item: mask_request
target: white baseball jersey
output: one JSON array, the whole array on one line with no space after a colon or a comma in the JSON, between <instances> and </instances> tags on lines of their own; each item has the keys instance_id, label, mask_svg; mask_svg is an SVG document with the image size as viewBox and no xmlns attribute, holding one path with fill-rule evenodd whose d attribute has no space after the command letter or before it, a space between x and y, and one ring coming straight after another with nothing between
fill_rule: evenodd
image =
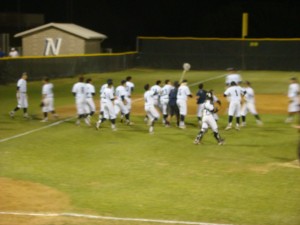
<instances>
[{"instance_id":1,"label":"white baseball jersey","mask_svg":"<svg viewBox=\"0 0 300 225\"><path fill-rule=\"evenodd\" d=\"M54 96L53 91L53 87L54 87L52 83L47 83L43 85L42 90L42 94L44 97L45 98L53 98Z\"/></svg>"},{"instance_id":2,"label":"white baseball jersey","mask_svg":"<svg viewBox=\"0 0 300 225\"><path fill-rule=\"evenodd\" d=\"M95 89L94 85L93 85L90 83L86 83L86 97L89 98L93 98L93 97L95 93Z\"/></svg>"},{"instance_id":3,"label":"white baseball jersey","mask_svg":"<svg viewBox=\"0 0 300 225\"><path fill-rule=\"evenodd\" d=\"M224 93L225 95L230 97L230 102L240 102L242 98L243 93L244 95L244 90L239 86L232 86L228 88Z\"/></svg>"},{"instance_id":4,"label":"white baseball jersey","mask_svg":"<svg viewBox=\"0 0 300 225\"><path fill-rule=\"evenodd\" d=\"M229 116L233 116L240 117L241 109L241 105L242 95L244 94L244 90L239 86L230 86L224 93L225 95L230 97L230 101L229 105L228 114Z\"/></svg>"},{"instance_id":5,"label":"white baseball jersey","mask_svg":"<svg viewBox=\"0 0 300 225\"><path fill-rule=\"evenodd\" d=\"M21 108L28 108L28 100L26 92L27 92L27 82L26 80L21 78L22 79L19 79L17 83L18 91L17 95L18 107Z\"/></svg>"},{"instance_id":6,"label":"white baseball jersey","mask_svg":"<svg viewBox=\"0 0 300 225\"><path fill-rule=\"evenodd\" d=\"M153 97L154 99L154 104L158 106L159 104L159 96L161 92L161 87L158 85L156 84L154 85L149 89L155 93L158 93Z\"/></svg>"},{"instance_id":7,"label":"white baseball jersey","mask_svg":"<svg viewBox=\"0 0 300 225\"><path fill-rule=\"evenodd\" d=\"M236 82L234 83L239 84L242 80L241 76L238 74L230 74L226 76L226 81L225 81L228 86L229 84L230 86L231 82Z\"/></svg>"},{"instance_id":8,"label":"white baseball jersey","mask_svg":"<svg viewBox=\"0 0 300 225\"><path fill-rule=\"evenodd\" d=\"M177 96L177 100L185 100L185 101L187 100L187 96L191 95L191 92L188 86L184 85L181 85L178 89Z\"/></svg>"},{"instance_id":9,"label":"white baseball jersey","mask_svg":"<svg viewBox=\"0 0 300 225\"><path fill-rule=\"evenodd\" d=\"M134 83L133 83L129 81L127 81L125 85L126 87L127 95L130 97L133 90L135 86Z\"/></svg>"},{"instance_id":10,"label":"white baseball jersey","mask_svg":"<svg viewBox=\"0 0 300 225\"><path fill-rule=\"evenodd\" d=\"M168 109L169 95L171 91L174 87L173 86L169 84L165 84L161 90L160 99L161 106L162 110L162 113L165 115L169 113L167 111Z\"/></svg>"},{"instance_id":11,"label":"white baseball jersey","mask_svg":"<svg viewBox=\"0 0 300 225\"><path fill-rule=\"evenodd\" d=\"M242 106L241 110L241 114L242 116L246 116L248 112L249 112L254 115L258 114L257 113L255 105L255 97L254 90L250 87L245 87L244 89L246 92L245 96L244 94L244 99L245 101Z\"/></svg>"},{"instance_id":12,"label":"white baseball jersey","mask_svg":"<svg viewBox=\"0 0 300 225\"><path fill-rule=\"evenodd\" d=\"M81 115L86 113L86 84L82 82L78 82L73 85L72 92L73 93L75 94L76 104L77 111L78 115Z\"/></svg>"},{"instance_id":13,"label":"white baseball jersey","mask_svg":"<svg viewBox=\"0 0 300 225\"><path fill-rule=\"evenodd\" d=\"M150 121L152 121L156 118L157 120L160 116L157 110L154 106L155 102L154 96L157 95L156 92L152 91L153 90L149 90L144 93L144 99L145 111L147 115L150 119Z\"/></svg>"},{"instance_id":14,"label":"white baseball jersey","mask_svg":"<svg viewBox=\"0 0 300 225\"><path fill-rule=\"evenodd\" d=\"M18 80L17 85L17 86L19 90L19 92L24 93L28 92L27 91L27 81L26 80L21 78L21 79Z\"/></svg>"},{"instance_id":15,"label":"white baseball jersey","mask_svg":"<svg viewBox=\"0 0 300 225\"><path fill-rule=\"evenodd\" d=\"M246 87L245 86L244 91L246 91L245 95L244 96L244 100L247 102L255 104L253 103L255 103L254 90L250 87Z\"/></svg>"},{"instance_id":16,"label":"white baseball jersey","mask_svg":"<svg viewBox=\"0 0 300 225\"><path fill-rule=\"evenodd\" d=\"M202 121L202 130L206 131L209 127L215 132L218 132L218 127L216 121L214 117L214 111L213 113L214 108L214 105L208 100L206 100L204 104L203 114Z\"/></svg>"},{"instance_id":17,"label":"white baseball jersey","mask_svg":"<svg viewBox=\"0 0 300 225\"><path fill-rule=\"evenodd\" d=\"M103 92L101 94L101 102L103 105L104 118L109 119L114 119L116 118L116 114L115 113L113 101L114 101L114 94L112 86L110 89L108 86L103 90Z\"/></svg>"},{"instance_id":18,"label":"white baseball jersey","mask_svg":"<svg viewBox=\"0 0 300 225\"><path fill-rule=\"evenodd\" d=\"M54 87L52 83L45 83L42 88L43 101L44 105L42 109L43 112L50 112L54 110L54 100L53 87Z\"/></svg>"},{"instance_id":19,"label":"white baseball jersey","mask_svg":"<svg viewBox=\"0 0 300 225\"><path fill-rule=\"evenodd\" d=\"M293 83L289 85L288 92L288 97L290 100L288 107L288 112L298 112L299 110L299 102L300 104L299 97L299 90L300 92L299 84L297 83Z\"/></svg>"},{"instance_id":20,"label":"white baseball jersey","mask_svg":"<svg viewBox=\"0 0 300 225\"><path fill-rule=\"evenodd\" d=\"M114 106L116 114L117 114L121 111L125 115L129 113L128 109L124 104L123 100L122 99L122 95L125 100L127 95L128 94L126 88L122 85L121 85L117 87L115 93L116 93L116 97L117 99L115 100L115 104Z\"/></svg>"}]
</instances>

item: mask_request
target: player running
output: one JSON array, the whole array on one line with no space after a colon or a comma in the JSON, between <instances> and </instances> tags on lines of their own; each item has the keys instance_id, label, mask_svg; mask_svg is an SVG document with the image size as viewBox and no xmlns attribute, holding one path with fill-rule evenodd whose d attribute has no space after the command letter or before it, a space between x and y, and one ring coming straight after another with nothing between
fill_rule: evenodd
<instances>
[{"instance_id":1,"label":"player running","mask_svg":"<svg viewBox=\"0 0 300 225\"><path fill-rule=\"evenodd\" d=\"M145 91L144 96L144 108L146 113L149 120L150 127L149 129L149 133L152 134L154 133L154 127L155 121L157 121L158 120L160 116L156 108L155 107L155 98L154 98L158 93L152 90L150 90L150 88L149 84L146 84L144 87Z\"/></svg>"},{"instance_id":2,"label":"player running","mask_svg":"<svg viewBox=\"0 0 300 225\"><path fill-rule=\"evenodd\" d=\"M115 98L114 95L113 83L112 79L108 79L107 81L107 85L101 93L101 101L103 109L103 116L101 119L100 117L97 123L96 122L96 127L97 131L99 129L101 124L107 120L109 119L111 122L111 127L113 131L116 131L115 121L116 119L116 114L114 108L114 104L113 102Z\"/></svg>"},{"instance_id":3,"label":"player running","mask_svg":"<svg viewBox=\"0 0 300 225\"><path fill-rule=\"evenodd\" d=\"M246 116L249 111L255 117L257 125L262 125L263 123L260 118L255 106L255 96L254 91L249 81L247 81L246 80L244 89L246 92L244 96L244 102L241 109L242 125L242 126L246 126Z\"/></svg>"},{"instance_id":4,"label":"player running","mask_svg":"<svg viewBox=\"0 0 300 225\"><path fill-rule=\"evenodd\" d=\"M163 124L165 124L167 128L168 126L169 128L170 124L168 120L168 111L169 95L173 87L170 80L165 80L165 85L162 87L160 95L160 101L163 117Z\"/></svg>"},{"instance_id":5,"label":"player running","mask_svg":"<svg viewBox=\"0 0 300 225\"><path fill-rule=\"evenodd\" d=\"M87 118L90 120L91 116L93 116L96 110L96 109L93 97L95 96L95 88L93 84L92 83L92 78L91 80L90 78L86 80L86 111L88 114Z\"/></svg>"},{"instance_id":6,"label":"player running","mask_svg":"<svg viewBox=\"0 0 300 225\"><path fill-rule=\"evenodd\" d=\"M214 136L217 141L219 145L223 145L224 141L224 139L222 139L218 131L218 126L216 121L213 115L215 113L219 110L218 109L217 107L214 107L213 100L213 93L207 91L206 98L204 105L202 121L202 126L200 131L196 137L194 141L194 144L199 144L201 141L205 133L207 132L208 128L211 128L213 132Z\"/></svg>"},{"instance_id":7,"label":"player running","mask_svg":"<svg viewBox=\"0 0 300 225\"><path fill-rule=\"evenodd\" d=\"M118 115L120 111L121 113L121 114L125 116L127 126L128 125L132 125L132 123L130 121L130 117L129 110L127 106L128 103L126 98L128 93L126 90L126 80L122 80L120 85L116 88L115 95L116 95L116 99L114 102L114 107L116 115Z\"/></svg>"}]
</instances>

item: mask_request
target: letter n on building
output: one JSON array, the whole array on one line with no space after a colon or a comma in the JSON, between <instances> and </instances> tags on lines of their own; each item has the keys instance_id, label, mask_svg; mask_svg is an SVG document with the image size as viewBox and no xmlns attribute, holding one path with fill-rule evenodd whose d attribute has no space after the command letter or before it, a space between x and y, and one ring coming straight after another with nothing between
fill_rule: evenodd
<instances>
[{"instance_id":1,"label":"letter n on building","mask_svg":"<svg viewBox=\"0 0 300 225\"><path fill-rule=\"evenodd\" d=\"M57 38L55 42L53 39L54 38L46 38L45 45L45 49L44 54L45 56L52 55L59 55L60 50L62 41L62 38Z\"/></svg>"}]
</instances>

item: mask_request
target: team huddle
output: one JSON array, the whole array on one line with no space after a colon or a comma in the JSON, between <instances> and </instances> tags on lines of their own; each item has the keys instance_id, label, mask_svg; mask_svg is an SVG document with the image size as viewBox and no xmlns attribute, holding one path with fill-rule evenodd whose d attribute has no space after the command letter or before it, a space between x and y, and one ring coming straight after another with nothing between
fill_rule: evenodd
<instances>
[{"instance_id":1,"label":"team huddle","mask_svg":"<svg viewBox=\"0 0 300 225\"><path fill-rule=\"evenodd\" d=\"M172 83L170 80L165 80L163 86L161 80L157 80L154 85L150 86L149 84L144 85L144 99L145 121L149 126L149 133L153 135L155 123L162 117L162 123L168 128L171 124L171 120L175 115L176 121L176 126L182 129L186 129L185 118L188 114L188 109L187 100L193 96L188 85L187 80ZM101 87L99 91L100 97L100 107L99 118L95 125L96 129L100 129L102 124L107 120L111 121L111 130L116 131L116 119L120 115L121 121L128 125L133 125L130 119L132 105L132 101L131 97L135 87L131 76L127 76L115 89L113 80L109 79ZM229 101L228 112L228 123L225 130L229 130L233 128L233 119L235 116L235 129L240 131L240 127L246 126L246 116L249 111L254 116L258 125L263 124L256 110L254 92L249 81L242 82L241 76L237 74L235 68L229 68L225 83L227 88L222 95ZM197 116L200 129L194 141L195 144L199 144L209 128L211 129L216 140L219 145L223 144L224 140L219 133L218 122L218 111L221 106L221 102L216 96L212 90L204 90L204 85L200 83L196 94L197 102ZM91 118L96 112L96 107L94 102L94 98L96 91L91 79L85 79L81 75L78 81L73 86L71 92L74 94L77 113L76 125L80 125L81 121L85 121L86 125L91 126ZM41 107L43 114L43 118L40 122L47 122L50 112L55 119L57 116L54 106L54 102L53 85L47 77L43 81ZM17 81L17 106L9 113L12 118L19 109L23 109L24 118L28 118L27 107L28 109L27 90L27 74L23 73L21 78ZM286 122L291 122L294 114L299 112L299 85L296 78L291 78L288 94L290 101L288 110L289 114Z\"/></svg>"}]
</instances>

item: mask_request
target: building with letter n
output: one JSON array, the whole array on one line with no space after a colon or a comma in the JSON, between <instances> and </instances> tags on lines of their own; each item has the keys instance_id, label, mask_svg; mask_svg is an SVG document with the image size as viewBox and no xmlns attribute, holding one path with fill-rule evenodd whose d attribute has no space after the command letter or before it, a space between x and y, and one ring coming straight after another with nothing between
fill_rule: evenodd
<instances>
[{"instance_id":1,"label":"building with letter n","mask_svg":"<svg viewBox=\"0 0 300 225\"><path fill-rule=\"evenodd\" d=\"M107 38L107 36L77 25L76 24L62 23L50 23L19 33L14 35L15 38L22 38L22 56L52 56L65 55L84 54L88 54L101 53L102 51L101 43Z\"/></svg>"}]
</instances>

